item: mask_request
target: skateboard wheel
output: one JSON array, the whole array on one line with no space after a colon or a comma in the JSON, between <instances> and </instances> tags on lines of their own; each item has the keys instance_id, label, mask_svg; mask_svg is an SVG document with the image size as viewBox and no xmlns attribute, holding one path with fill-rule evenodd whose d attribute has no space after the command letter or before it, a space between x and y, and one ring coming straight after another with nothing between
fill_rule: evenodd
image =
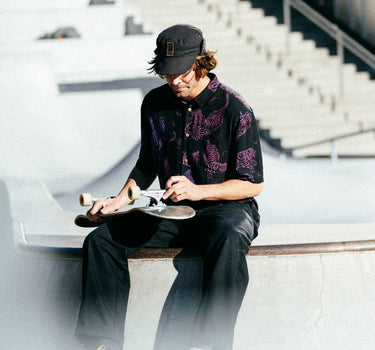
<instances>
[{"instance_id":1,"label":"skateboard wheel","mask_svg":"<svg viewBox=\"0 0 375 350\"><path fill-rule=\"evenodd\" d=\"M136 186L130 186L128 190L128 195L130 200L131 199L133 201L139 199L141 195L141 191L139 187L135 185Z\"/></svg>"},{"instance_id":2,"label":"skateboard wheel","mask_svg":"<svg viewBox=\"0 0 375 350\"><path fill-rule=\"evenodd\" d=\"M91 194L89 193L81 193L79 197L79 201L81 206L89 206L91 205L93 200Z\"/></svg>"}]
</instances>

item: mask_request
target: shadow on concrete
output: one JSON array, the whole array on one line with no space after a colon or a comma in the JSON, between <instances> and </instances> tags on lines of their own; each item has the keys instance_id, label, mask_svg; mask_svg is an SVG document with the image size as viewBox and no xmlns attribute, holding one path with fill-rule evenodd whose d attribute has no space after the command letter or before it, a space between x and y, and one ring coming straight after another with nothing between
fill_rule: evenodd
<instances>
[{"instance_id":1,"label":"shadow on concrete","mask_svg":"<svg viewBox=\"0 0 375 350\"><path fill-rule=\"evenodd\" d=\"M68 83L62 83L58 85L59 91L61 93L88 92L97 91L115 90L132 89L137 88L141 90L144 97L152 88L160 86L160 78L153 76L150 77L143 78L123 79L117 79L105 81L84 82Z\"/></svg>"}]
</instances>

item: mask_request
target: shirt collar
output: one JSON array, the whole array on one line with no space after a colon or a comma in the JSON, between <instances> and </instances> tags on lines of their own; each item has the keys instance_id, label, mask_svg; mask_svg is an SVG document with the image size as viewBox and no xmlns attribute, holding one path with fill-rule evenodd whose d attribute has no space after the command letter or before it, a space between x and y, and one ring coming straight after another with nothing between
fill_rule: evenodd
<instances>
[{"instance_id":1,"label":"shirt collar","mask_svg":"<svg viewBox=\"0 0 375 350\"><path fill-rule=\"evenodd\" d=\"M217 90L219 83L219 81L215 74L209 72L208 77L210 78L210 82L204 90L193 100L199 107L203 107L209 101L210 101L214 94Z\"/></svg>"},{"instance_id":2,"label":"shirt collar","mask_svg":"<svg viewBox=\"0 0 375 350\"><path fill-rule=\"evenodd\" d=\"M207 103L209 102L214 95L217 90L220 83L218 79L215 74L209 72L208 77L210 78L210 82L204 90L194 99L188 102L178 98L173 94L172 90L169 90L171 97L179 104L185 105L197 106L201 108Z\"/></svg>"}]
</instances>

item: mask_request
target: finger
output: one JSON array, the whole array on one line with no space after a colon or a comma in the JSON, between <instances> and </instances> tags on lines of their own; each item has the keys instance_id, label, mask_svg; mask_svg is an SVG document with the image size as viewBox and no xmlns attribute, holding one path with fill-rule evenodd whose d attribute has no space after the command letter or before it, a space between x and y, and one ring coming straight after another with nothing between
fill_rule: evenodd
<instances>
[{"instance_id":1,"label":"finger","mask_svg":"<svg viewBox=\"0 0 375 350\"><path fill-rule=\"evenodd\" d=\"M178 202L183 200L187 198L186 193L184 192L180 193L174 193L172 200L175 202Z\"/></svg>"},{"instance_id":2,"label":"finger","mask_svg":"<svg viewBox=\"0 0 375 350\"><path fill-rule=\"evenodd\" d=\"M187 180L186 176L181 175L177 175L175 176L171 176L166 183L166 188L168 188L177 183Z\"/></svg>"},{"instance_id":3,"label":"finger","mask_svg":"<svg viewBox=\"0 0 375 350\"><path fill-rule=\"evenodd\" d=\"M98 215L94 215L90 212L92 211L90 209L86 214L89 220L93 222L98 222L100 220Z\"/></svg>"},{"instance_id":4,"label":"finger","mask_svg":"<svg viewBox=\"0 0 375 350\"><path fill-rule=\"evenodd\" d=\"M175 178L177 177L173 176L171 178L170 177L166 183L166 188L168 189L175 183L176 183L177 180Z\"/></svg>"},{"instance_id":5,"label":"finger","mask_svg":"<svg viewBox=\"0 0 375 350\"><path fill-rule=\"evenodd\" d=\"M99 200L94 203L94 204L92 208L87 213L88 219L95 222L99 222L102 221L101 217L99 216L111 213L117 211L117 210L111 202L110 200Z\"/></svg>"},{"instance_id":6,"label":"finger","mask_svg":"<svg viewBox=\"0 0 375 350\"><path fill-rule=\"evenodd\" d=\"M172 187L169 187L164 193L162 199L165 200L171 196L173 194L174 190Z\"/></svg>"},{"instance_id":7,"label":"finger","mask_svg":"<svg viewBox=\"0 0 375 350\"><path fill-rule=\"evenodd\" d=\"M164 194L163 197L164 200L168 198L168 197L175 196L180 194L183 188L183 183L179 181L174 181L167 189Z\"/></svg>"},{"instance_id":8,"label":"finger","mask_svg":"<svg viewBox=\"0 0 375 350\"><path fill-rule=\"evenodd\" d=\"M95 215L100 212L100 211L104 206L103 201L99 200L100 201L95 201L90 211L91 214L94 215Z\"/></svg>"},{"instance_id":9,"label":"finger","mask_svg":"<svg viewBox=\"0 0 375 350\"><path fill-rule=\"evenodd\" d=\"M106 205L108 206L103 206L103 207L100 211L100 213L106 215L104 214L108 214L116 211L118 210L116 209L111 205Z\"/></svg>"}]
</instances>

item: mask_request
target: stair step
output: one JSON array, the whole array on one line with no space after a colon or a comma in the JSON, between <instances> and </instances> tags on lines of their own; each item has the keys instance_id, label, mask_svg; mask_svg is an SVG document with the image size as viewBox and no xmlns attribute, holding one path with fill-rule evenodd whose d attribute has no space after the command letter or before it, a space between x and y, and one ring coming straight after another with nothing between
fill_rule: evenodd
<instances>
[{"instance_id":1,"label":"stair step","mask_svg":"<svg viewBox=\"0 0 375 350\"><path fill-rule=\"evenodd\" d=\"M261 128L269 129L271 137L280 138L284 147L290 147L368 128L375 127L375 102L368 96L374 96L375 88L367 73L359 73L353 64L347 64L341 68L345 78L344 99L339 99L339 82L338 78L339 60L337 56L329 56L329 48L317 48L314 40L304 40L303 34L299 32L288 33L287 28L284 24L278 24L276 17L267 17L261 8L253 9L249 1L227 0L195 0L188 2L181 0L160 0L160 6L150 6L149 0L123 0L128 8L133 9L143 19L145 27L149 26L155 34L170 25L178 23L187 23L198 26L203 32L209 49L217 51L219 64L215 71L222 82L240 93L254 109ZM375 137L371 132L337 141L337 153L345 155L375 155ZM332 146L328 143L293 151L295 157L318 156L330 156ZM287 42L290 50L287 54Z\"/></svg>"}]
</instances>

